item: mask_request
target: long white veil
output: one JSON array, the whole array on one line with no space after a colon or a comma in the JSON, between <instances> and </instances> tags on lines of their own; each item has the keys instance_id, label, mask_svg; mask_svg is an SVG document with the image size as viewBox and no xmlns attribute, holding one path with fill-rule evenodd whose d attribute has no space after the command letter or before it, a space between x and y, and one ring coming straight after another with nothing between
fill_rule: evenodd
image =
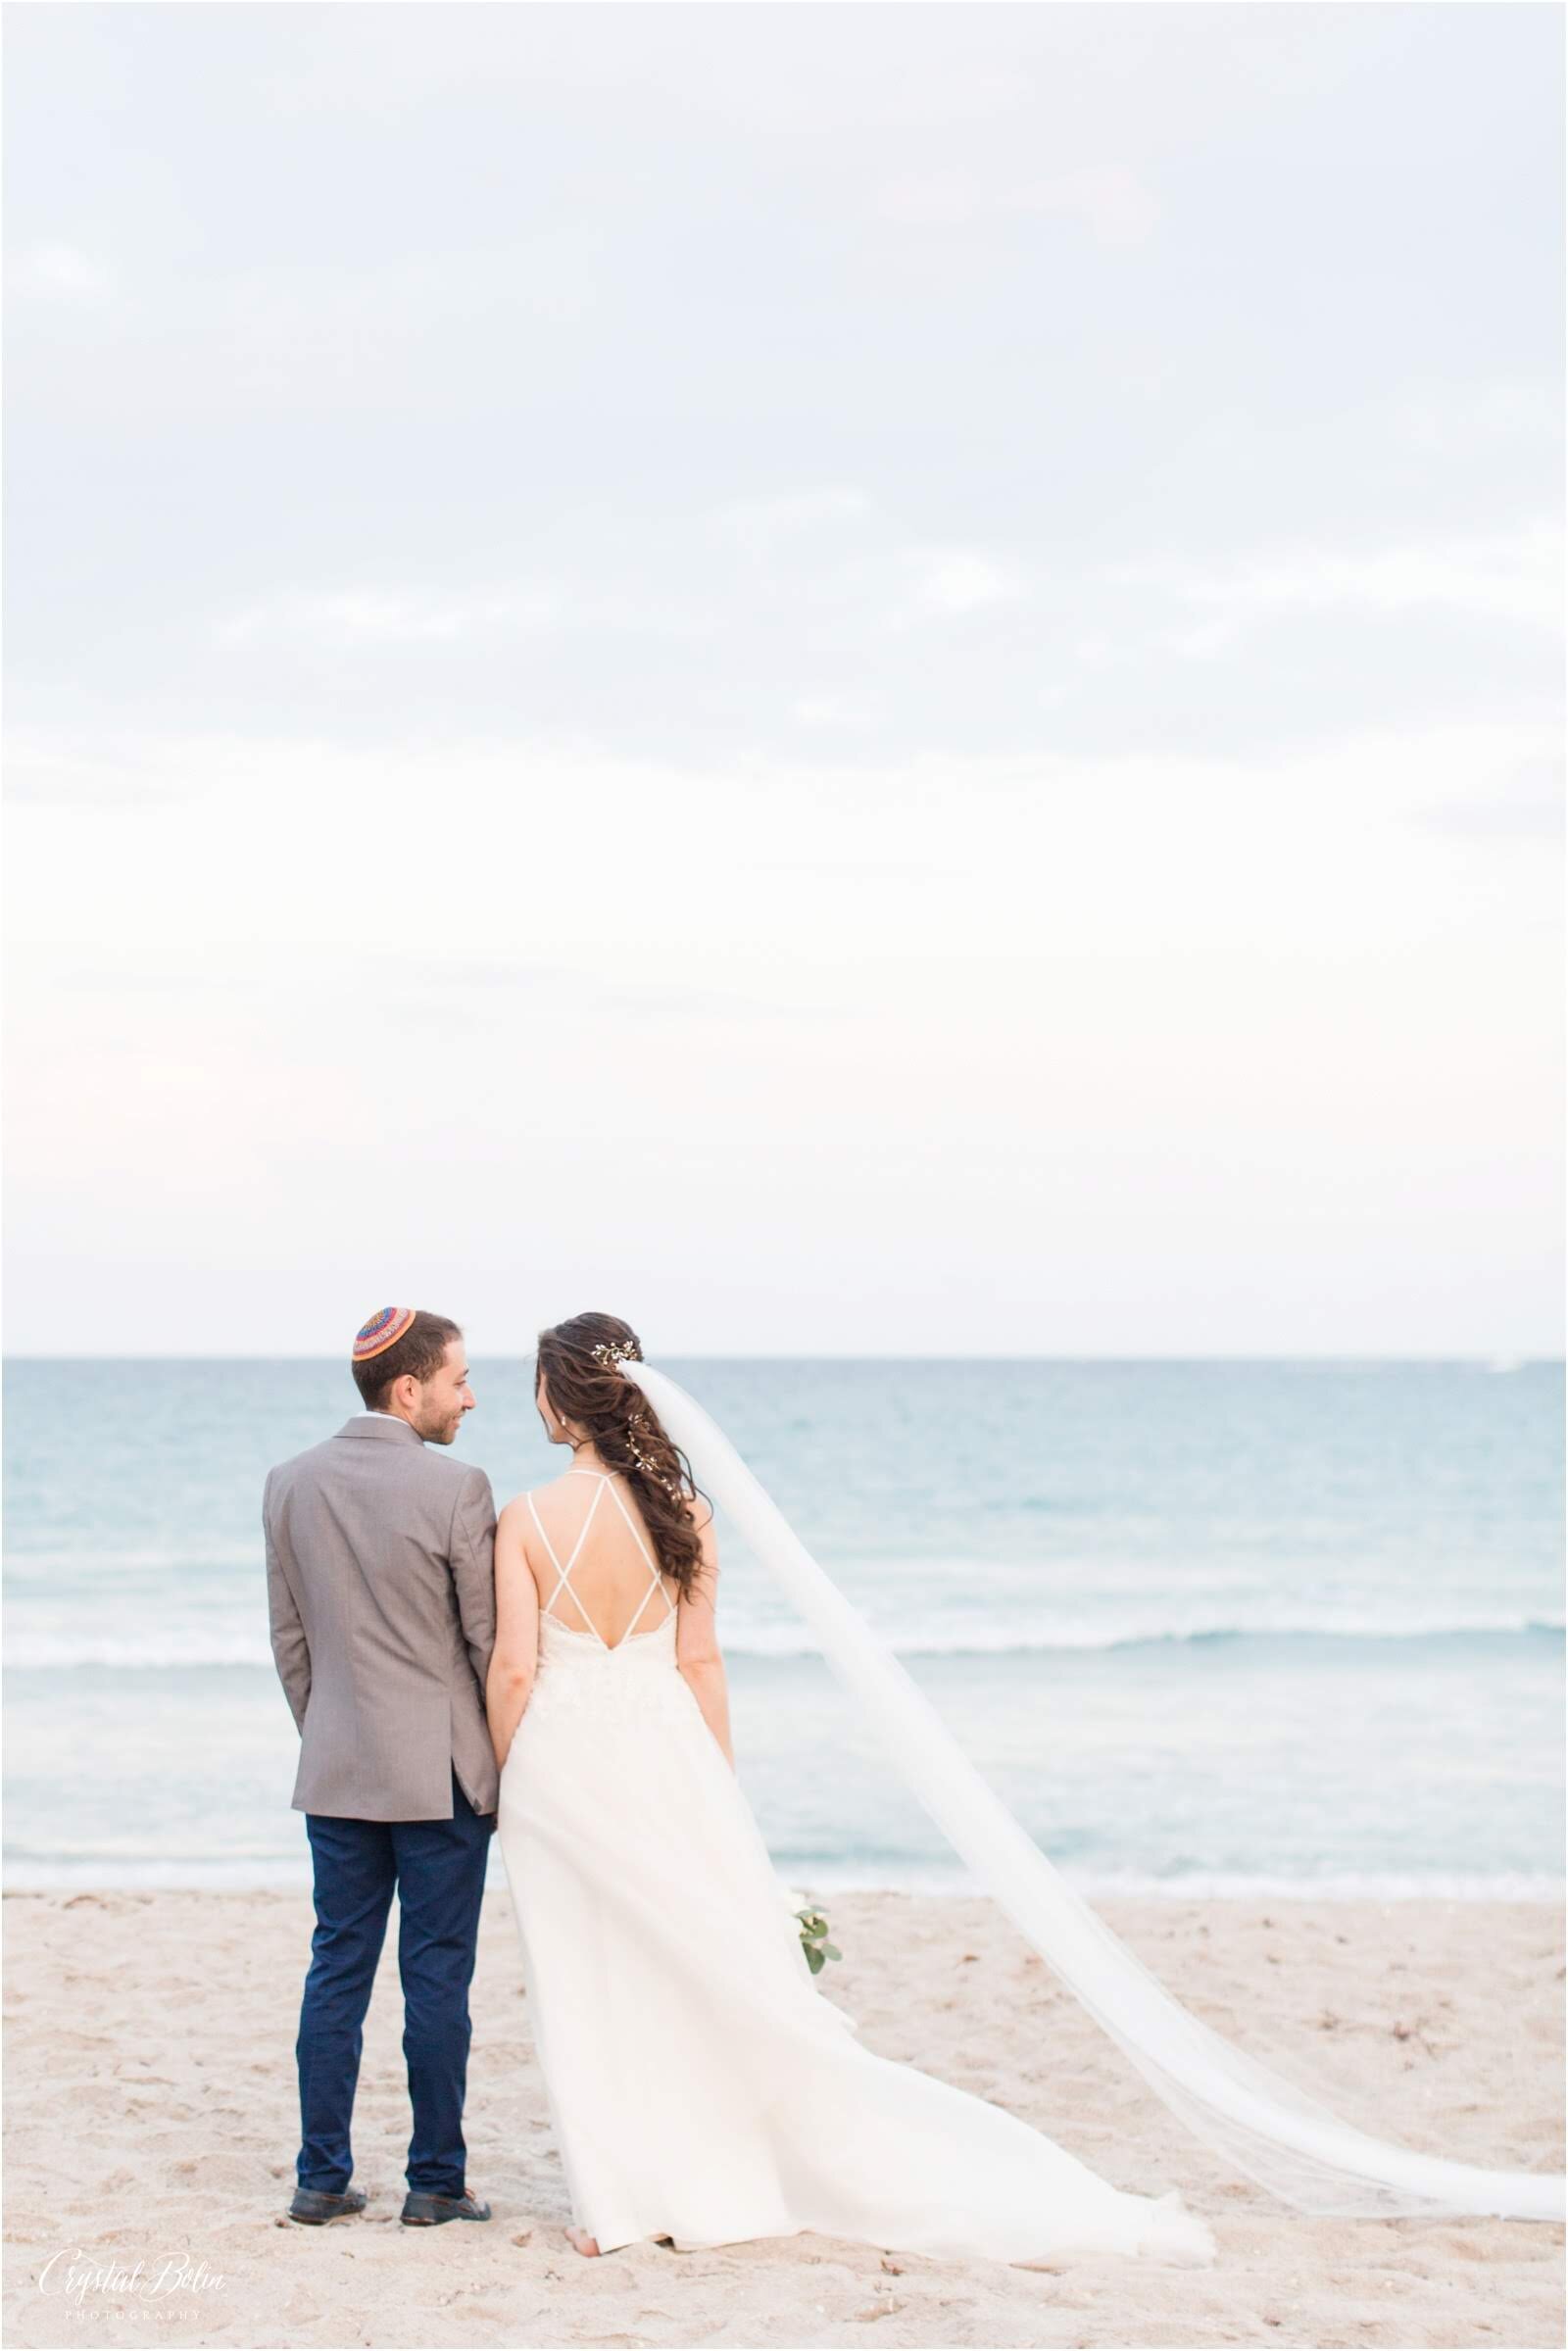
<instances>
[{"instance_id":1,"label":"long white veil","mask_svg":"<svg viewBox=\"0 0 1568 2351\"><path fill-rule=\"evenodd\" d=\"M982 1886L1180 2118L1239 2171L1303 2213L1356 2217L1485 2215L1553 2221L1565 2218L1564 2176L1490 2169L1426 2154L1366 2134L1191 2015L1069 1886L976 1771L905 1668L804 1547L764 1490L706 1410L668 1375L638 1359L619 1367L642 1389L702 1487L799 1608L859 1711L878 1731L893 1761Z\"/></svg>"}]
</instances>

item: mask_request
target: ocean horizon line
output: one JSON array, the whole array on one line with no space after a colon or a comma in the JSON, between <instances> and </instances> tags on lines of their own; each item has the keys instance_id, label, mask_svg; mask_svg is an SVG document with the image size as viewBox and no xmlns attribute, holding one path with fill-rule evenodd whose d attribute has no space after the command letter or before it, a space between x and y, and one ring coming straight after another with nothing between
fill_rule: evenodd
<instances>
[{"instance_id":1,"label":"ocean horizon line","mask_svg":"<svg viewBox=\"0 0 1568 2351\"><path fill-rule=\"evenodd\" d=\"M995 1352L983 1351L868 1353L845 1351L694 1351L661 1348L658 1360L686 1364L869 1365L1038 1364L1129 1366L1369 1365L1469 1367L1497 1372L1545 1367L1563 1368L1568 1361L1563 1351L1475 1350L1442 1351L1355 1350L1289 1352L1220 1351L1197 1353L1183 1351ZM281 1353L232 1350L108 1352L5 1350L0 1356L3 1365L141 1364L181 1365L212 1364L348 1365L347 1349L338 1352ZM492 1353L475 1350L475 1360L498 1365L530 1362L531 1351Z\"/></svg>"}]
</instances>

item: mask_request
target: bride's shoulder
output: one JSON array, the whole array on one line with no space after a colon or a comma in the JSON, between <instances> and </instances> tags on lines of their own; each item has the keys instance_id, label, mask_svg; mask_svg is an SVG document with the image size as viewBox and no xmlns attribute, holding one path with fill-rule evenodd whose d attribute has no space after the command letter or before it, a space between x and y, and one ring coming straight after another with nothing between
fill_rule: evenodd
<instances>
[{"instance_id":1,"label":"bride's shoulder","mask_svg":"<svg viewBox=\"0 0 1568 2351\"><path fill-rule=\"evenodd\" d=\"M501 1515L510 1515L513 1522L524 1521L531 1527L536 1517L543 1517L554 1526L563 1511L568 1523L578 1516L580 1502L593 1496L593 1488L585 1485L581 1474L568 1471L518 1493L510 1499Z\"/></svg>"},{"instance_id":2,"label":"bride's shoulder","mask_svg":"<svg viewBox=\"0 0 1568 2351\"><path fill-rule=\"evenodd\" d=\"M551 1529L559 1541L565 1523L553 1508L550 1498L563 1481L557 1480L515 1494L502 1505L497 1514L496 1539L499 1547L517 1559L532 1560L543 1559L551 1541Z\"/></svg>"},{"instance_id":3,"label":"bride's shoulder","mask_svg":"<svg viewBox=\"0 0 1568 2351\"><path fill-rule=\"evenodd\" d=\"M564 1475L519 1492L512 1496L503 1507L500 1516L514 1518L531 1516L531 1506L545 1501L563 1492L568 1481Z\"/></svg>"},{"instance_id":4,"label":"bride's shoulder","mask_svg":"<svg viewBox=\"0 0 1568 2351\"><path fill-rule=\"evenodd\" d=\"M549 1487L521 1491L514 1494L500 1507L497 1521L498 1531L519 1531L532 1523L533 1507L540 1495L549 1492Z\"/></svg>"}]
</instances>

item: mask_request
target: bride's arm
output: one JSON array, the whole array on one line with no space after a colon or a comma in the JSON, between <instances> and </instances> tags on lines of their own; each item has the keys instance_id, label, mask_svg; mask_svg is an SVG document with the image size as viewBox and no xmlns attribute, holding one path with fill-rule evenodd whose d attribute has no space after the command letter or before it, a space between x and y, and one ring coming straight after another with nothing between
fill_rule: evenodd
<instances>
[{"instance_id":1,"label":"bride's arm","mask_svg":"<svg viewBox=\"0 0 1568 2351\"><path fill-rule=\"evenodd\" d=\"M496 1635L487 1677L485 1696L487 1722L498 1766L504 1767L515 1730L526 1707L536 1674L538 1646L538 1592L525 1554L521 1527L524 1500L519 1495L506 1505L497 1522L494 1544Z\"/></svg>"},{"instance_id":2,"label":"bride's arm","mask_svg":"<svg viewBox=\"0 0 1568 2351\"><path fill-rule=\"evenodd\" d=\"M717 1635L715 1618L718 1564L711 1513L701 1499L694 1506L703 1554L702 1565L691 1588L679 1599L676 1631L677 1662L681 1674L693 1691L705 1721L732 1769L734 1764L730 1730L726 1674Z\"/></svg>"}]
</instances>

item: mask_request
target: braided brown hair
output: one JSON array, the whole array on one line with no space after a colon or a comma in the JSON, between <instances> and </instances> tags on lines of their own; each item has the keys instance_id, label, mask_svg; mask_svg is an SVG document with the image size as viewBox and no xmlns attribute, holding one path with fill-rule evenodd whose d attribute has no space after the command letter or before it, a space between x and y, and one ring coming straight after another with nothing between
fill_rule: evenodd
<instances>
[{"instance_id":1,"label":"braided brown hair","mask_svg":"<svg viewBox=\"0 0 1568 2351\"><path fill-rule=\"evenodd\" d=\"M624 1476L631 1487L663 1573L676 1582L683 1597L691 1592L704 1562L693 1508L699 1494L687 1458L670 1441L643 1391L621 1371L616 1356L643 1357L640 1343L628 1323L609 1314L589 1311L539 1333L536 1362L557 1418L584 1432L609 1469Z\"/></svg>"}]
</instances>

